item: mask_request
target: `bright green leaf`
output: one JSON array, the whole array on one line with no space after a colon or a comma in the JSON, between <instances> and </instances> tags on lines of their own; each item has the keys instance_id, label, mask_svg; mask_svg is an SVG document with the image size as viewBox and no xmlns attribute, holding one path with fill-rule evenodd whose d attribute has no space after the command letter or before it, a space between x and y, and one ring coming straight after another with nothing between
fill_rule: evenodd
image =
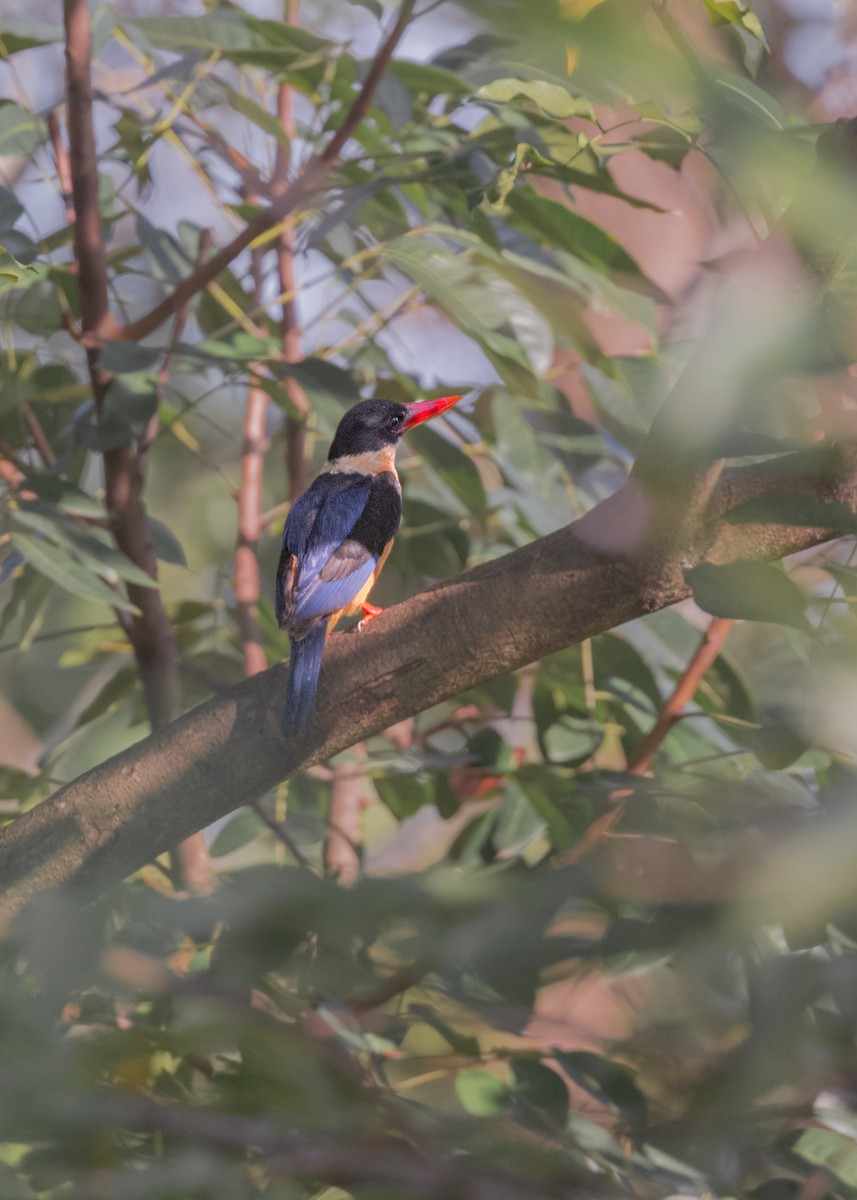
<instances>
[{"instance_id":1,"label":"bright green leaf","mask_svg":"<svg viewBox=\"0 0 857 1200\"><path fill-rule=\"evenodd\" d=\"M520 97L533 101L545 112L562 120L574 116L584 117L592 121L597 120L591 104L585 97L576 96L560 85L541 80L525 80L510 78L501 78L481 87L476 94L476 99L507 103Z\"/></svg>"},{"instance_id":2,"label":"bright green leaf","mask_svg":"<svg viewBox=\"0 0 857 1200\"><path fill-rule=\"evenodd\" d=\"M467 1112L475 1116L493 1116L505 1112L508 1108L510 1096L509 1086L500 1078L488 1071L481 1068L465 1068L458 1071L455 1078L455 1088L458 1099Z\"/></svg>"}]
</instances>

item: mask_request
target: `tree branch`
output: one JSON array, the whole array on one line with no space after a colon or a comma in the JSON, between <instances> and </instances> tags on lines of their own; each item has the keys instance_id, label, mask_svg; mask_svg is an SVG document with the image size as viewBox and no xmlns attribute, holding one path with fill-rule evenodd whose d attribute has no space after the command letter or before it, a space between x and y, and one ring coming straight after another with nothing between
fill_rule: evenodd
<instances>
[{"instance_id":1,"label":"tree branch","mask_svg":"<svg viewBox=\"0 0 857 1200\"><path fill-rule=\"evenodd\" d=\"M91 19L87 0L65 0L69 154L74 217L74 245L80 298L82 339L86 352L96 410L100 415L112 377L98 365L99 347L116 329L109 307L108 279L98 194L98 161L93 125L91 71ZM175 720L181 709L177 654L173 631L158 588L128 583L128 597L140 612L123 625L134 650L151 726L154 730ZM117 547L157 582L157 560L143 500L145 454L138 454L129 442L104 452L106 505ZM196 835L188 846L178 850L184 885L195 891L210 891L211 873L204 842ZM57 137L58 167L65 172L60 142Z\"/></svg>"},{"instance_id":2,"label":"tree branch","mask_svg":"<svg viewBox=\"0 0 857 1200\"><path fill-rule=\"evenodd\" d=\"M137 340L151 333L231 264L238 255L260 236L273 228L320 189L334 168L342 150L366 115L381 79L410 20L415 0L403 0L397 19L373 60L362 87L342 123L321 154L311 159L296 180L290 183L275 181L272 204L250 221L236 237L206 262L201 264L166 297L147 313L122 327L104 328L104 340L114 339ZM82 0L66 0L73 6L80 6Z\"/></svg>"},{"instance_id":3,"label":"tree branch","mask_svg":"<svg viewBox=\"0 0 857 1200\"><path fill-rule=\"evenodd\" d=\"M257 554L261 525L260 517L266 443L266 421L270 398L267 393L250 379L246 394L241 461L241 480L238 492L238 527L234 564L236 604L236 615L243 645L245 675L249 676L264 670L269 663L262 644L258 620L258 603L260 592L260 578ZM252 262L254 303L259 305L262 290L261 255L259 251L253 251Z\"/></svg>"},{"instance_id":4,"label":"tree branch","mask_svg":"<svg viewBox=\"0 0 857 1200\"><path fill-rule=\"evenodd\" d=\"M323 858L326 872L337 876L345 884L354 882L358 875L360 863L358 849L361 843L361 816L366 775L362 765L367 757L364 743L357 743L349 755L349 759L338 762L333 769L333 778L330 789L330 808L327 834L325 840Z\"/></svg>"},{"instance_id":5,"label":"tree branch","mask_svg":"<svg viewBox=\"0 0 857 1200\"><path fill-rule=\"evenodd\" d=\"M279 713L286 686L287 664L280 664L218 696L59 790L53 797L20 818L0 837L0 909L10 916L41 889L71 883L94 889L121 879L170 846L241 804L249 803L292 774L445 699L552 652L688 597L683 569L705 560L720 563L742 558L774 559L830 539L830 531L774 525L730 525L722 513L753 497L793 490L812 491L822 501L846 503L857 514L857 466L847 457L824 452L792 455L772 463L725 471L714 497L711 517L686 544L667 554L609 550L616 529L637 524L642 492L634 480L572 525L392 608L360 635L338 634L329 643L322 672L316 716L300 739L284 740L279 730Z\"/></svg>"},{"instance_id":6,"label":"tree branch","mask_svg":"<svg viewBox=\"0 0 857 1200\"><path fill-rule=\"evenodd\" d=\"M298 362L302 357L296 306L295 239L295 224L287 221L280 235L277 246L277 265L280 293L283 297L281 317L281 346L285 362ZM305 393L296 380L286 376L283 387L296 413L287 414L285 430L286 463L289 503L294 502L306 488L306 469L305 458L306 426L310 413L310 406ZM277 100L278 119L289 140L289 146L278 145L274 176L275 181L287 180L291 165L291 147L296 131L294 112L294 89L286 83L281 83L278 89ZM285 0L284 20L291 25L297 24L299 13L299 0Z\"/></svg>"}]
</instances>

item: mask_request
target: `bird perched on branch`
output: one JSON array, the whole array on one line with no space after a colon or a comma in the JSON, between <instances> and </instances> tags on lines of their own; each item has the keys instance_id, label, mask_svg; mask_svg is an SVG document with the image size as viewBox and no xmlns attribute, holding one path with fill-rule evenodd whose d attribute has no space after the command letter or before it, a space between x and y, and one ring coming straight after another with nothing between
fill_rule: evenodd
<instances>
[{"instance_id":1,"label":"bird perched on branch","mask_svg":"<svg viewBox=\"0 0 857 1200\"><path fill-rule=\"evenodd\" d=\"M386 560L401 520L401 489L394 462L397 445L403 433L453 406L461 397L456 395L404 404L380 399L363 401L349 410L340 421L322 472L292 506L285 523L276 584L276 610L280 628L288 633L291 645L290 674L282 727L288 737L303 729L312 714L326 636L341 616L364 612L360 627L383 611L367 603L367 597Z\"/></svg>"}]
</instances>

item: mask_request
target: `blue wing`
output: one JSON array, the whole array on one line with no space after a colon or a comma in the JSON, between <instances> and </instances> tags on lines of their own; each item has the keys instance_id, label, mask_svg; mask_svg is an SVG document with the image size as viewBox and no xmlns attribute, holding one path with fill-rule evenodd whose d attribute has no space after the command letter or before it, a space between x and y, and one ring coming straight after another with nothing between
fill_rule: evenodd
<instances>
[{"instance_id":1,"label":"blue wing","mask_svg":"<svg viewBox=\"0 0 857 1200\"><path fill-rule=\"evenodd\" d=\"M291 508L283 533L283 552L295 560L296 566L291 592L286 605L289 611L288 625L332 614L347 606L371 577L379 559L364 546L348 537L366 506L372 483L372 477L325 473L319 477Z\"/></svg>"}]
</instances>

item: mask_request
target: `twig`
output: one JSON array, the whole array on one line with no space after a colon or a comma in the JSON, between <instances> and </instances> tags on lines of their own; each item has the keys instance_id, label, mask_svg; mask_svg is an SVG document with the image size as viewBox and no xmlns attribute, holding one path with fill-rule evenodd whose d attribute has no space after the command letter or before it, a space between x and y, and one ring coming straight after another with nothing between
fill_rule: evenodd
<instances>
[{"instance_id":1,"label":"twig","mask_svg":"<svg viewBox=\"0 0 857 1200\"><path fill-rule=\"evenodd\" d=\"M360 862L358 850L362 840L361 819L365 782L365 771L360 765L366 760L366 749L364 743L358 743L353 748L350 761L343 761L336 764L333 769L328 830L324 848L324 863L326 871L345 884L353 883L359 872Z\"/></svg>"},{"instance_id":2,"label":"twig","mask_svg":"<svg viewBox=\"0 0 857 1200\"><path fill-rule=\"evenodd\" d=\"M289 851L300 866L308 870L313 870L312 864L288 832L282 823L278 821L267 813L261 800L253 801L252 807L261 819Z\"/></svg>"},{"instance_id":3,"label":"twig","mask_svg":"<svg viewBox=\"0 0 857 1200\"><path fill-rule=\"evenodd\" d=\"M56 110L48 112L47 123L53 149L58 179L69 225L75 225L75 214L71 167L68 149L62 139L59 119Z\"/></svg>"},{"instance_id":4,"label":"twig","mask_svg":"<svg viewBox=\"0 0 857 1200\"><path fill-rule=\"evenodd\" d=\"M320 189L334 168L344 146L353 135L368 111L377 88L410 19L415 0L403 0L395 23L376 55L359 92L341 125L321 154L311 159L293 182L276 182L272 189L273 199L270 207L252 219L238 235L210 259L198 267L176 287L174 291L141 317L121 327L105 328L100 333L105 340L114 339L138 340L153 331L232 263L236 257L256 239L273 228ZM72 7L79 8L82 0L66 0Z\"/></svg>"},{"instance_id":5,"label":"twig","mask_svg":"<svg viewBox=\"0 0 857 1200\"><path fill-rule=\"evenodd\" d=\"M718 657L726 640L735 624L735 620L724 618L714 618L710 623L702 640L687 665L669 698L665 703L652 729L641 740L628 757L628 772L636 776L643 776L649 772L655 754L675 724L680 720L683 710L692 699L706 674Z\"/></svg>"},{"instance_id":6,"label":"twig","mask_svg":"<svg viewBox=\"0 0 857 1200\"><path fill-rule=\"evenodd\" d=\"M36 414L27 402L22 402L19 407L22 416L30 431L35 448L46 467L51 467L56 463L57 459L43 428Z\"/></svg>"}]
</instances>

